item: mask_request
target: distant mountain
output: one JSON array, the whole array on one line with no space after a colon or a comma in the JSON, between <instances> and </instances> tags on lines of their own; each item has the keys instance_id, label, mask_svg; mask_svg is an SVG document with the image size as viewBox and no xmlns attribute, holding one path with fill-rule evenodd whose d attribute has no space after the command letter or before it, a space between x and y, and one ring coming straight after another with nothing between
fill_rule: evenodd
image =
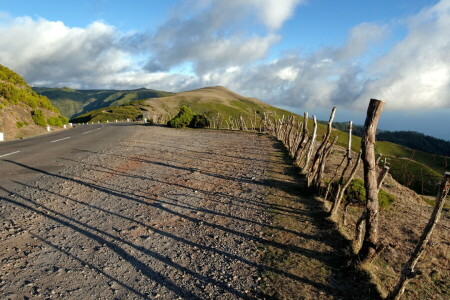
<instances>
[{"instance_id":1,"label":"distant mountain","mask_svg":"<svg viewBox=\"0 0 450 300\"><path fill-rule=\"evenodd\" d=\"M5 66L0 65L0 132L3 132L6 139L11 139L34 135L45 132L48 125L55 127L61 127L69 120L61 115L58 109L54 107L47 97L40 95L33 91L23 78Z\"/></svg>"},{"instance_id":2,"label":"distant mountain","mask_svg":"<svg viewBox=\"0 0 450 300\"><path fill-rule=\"evenodd\" d=\"M397 131L377 130L377 135L376 137L378 141L386 141L407 147L416 150L422 151L427 153L446 156L450 156L450 141L446 141L442 139L437 138L413 131ZM333 122L333 128L346 132L348 131L348 122ZM357 136L362 137L364 129L364 125L357 125L353 124L353 128L352 133ZM323 124L327 124L327 121L318 121Z\"/></svg>"},{"instance_id":3,"label":"distant mountain","mask_svg":"<svg viewBox=\"0 0 450 300\"><path fill-rule=\"evenodd\" d=\"M49 98L52 102L66 117L71 118L100 108L125 105L133 101L172 95L173 93L143 88L132 90L77 90L65 87L61 88L33 87L36 92Z\"/></svg>"},{"instance_id":4,"label":"distant mountain","mask_svg":"<svg viewBox=\"0 0 450 300\"><path fill-rule=\"evenodd\" d=\"M450 142L430 136L418 132L412 131L384 131L377 134L377 139L381 141L386 141L402 145L412 149L419 150L424 152L446 156L450 157Z\"/></svg>"},{"instance_id":5,"label":"distant mountain","mask_svg":"<svg viewBox=\"0 0 450 300\"><path fill-rule=\"evenodd\" d=\"M162 97L130 102L129 105L118 107L100 108L72 118L72 122L84 122L111 121L129 118L134 120L142 118L144 116L154 119L165 120L176 115L182 105L188 106L197 114L204 114L208 117L216 122L220 122L222 128L226 127L227 122L231 119L244 118L250 127L250 120L254 121L255 117L259 121L264 115L265 112L267 116L280 116L293 114L289 112L279 109L253 98L244 97L233 92L223 87L215 86L217 87L207 87L195 90L168 95Z\"/></svg>"},{"instance_id":6,"label":"distant mountain","mask_svg":"<svg viewBox=\"0 0 450 300\"><path fill-rule=\"evenodd\" d=\"M303 117L269 105L256 99L241 96L223 87L214 86L174 94L160 98L153 98L145 100L133 101L126 105L115 107L100 108L72 118L72 122L102 122L127 119L138 120L144 117L151 118L160 123L164 123L171 118L176 115L182 105L188 106L196 114L204 114L210 119L212 124L220 124L220 128L228 128L230 122L234 122L234 129L241 116L249 129L256 120L257 128L265 115L272 120L279 119L293 115L299 120L303 122ZM432 195L435 191L435 186L444 171L450 171L446 159L442 157L436 157L424 152L411 150L411 148L385 141L377 141L375 149L377 153L382 153L384 157L388 157L391 168L390 172L396 180L420 193ZM347 131L348 123L342 123L341 130L334 130L331 136L339 136L337 144L346 147L348 138ZM361 138L355 135L352 140L352 149L360 152ZM327 127L323 124L319 124L317 134L319 141L325 133ZM353 133L362 134L362 126L355 125ZM313 125L310 120L308 127L311 133ZM423 181L418 179L426 178ZM417 177L419 173L422 177ZM415 179L411 180L412 175Z\"/></svg>"}]
</instances>

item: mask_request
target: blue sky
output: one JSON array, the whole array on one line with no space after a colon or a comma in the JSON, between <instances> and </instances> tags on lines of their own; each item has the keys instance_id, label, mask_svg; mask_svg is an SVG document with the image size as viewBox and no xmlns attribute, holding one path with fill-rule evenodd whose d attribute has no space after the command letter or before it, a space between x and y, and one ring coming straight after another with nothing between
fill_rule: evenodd
<instances>
[{"instance_id":1,"label":"blue sky","mask_svg":"<svg viewBox=\"0 0 450 300\"><path fill-rule=\"evenodd\" d=\"M258 98L270 104L298 112L308 111L325 120L332 105L337 107L336 120L363 123L365 109L370 98L377 98L386 101L385 111L380 122L380 128L396 130L415 130L450 140L450 0L399 0L395 1L335 0L175 0L155 1L147 0L121 1L117 0L73 1L42 0L38 1L0 0L0 62L21 74L30 84L38 86L68 86L76 88L130 88L145 87L176 92L211 85L221 85L244 95Z\"/></svg>"}]
</instances>

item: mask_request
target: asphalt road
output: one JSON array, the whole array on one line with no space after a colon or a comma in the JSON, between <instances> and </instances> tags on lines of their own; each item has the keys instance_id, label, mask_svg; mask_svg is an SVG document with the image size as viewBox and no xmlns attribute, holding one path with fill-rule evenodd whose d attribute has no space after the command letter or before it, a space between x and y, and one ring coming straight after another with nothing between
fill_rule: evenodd
<instances>
[{"instance_id":1,"label":"asphalt road","mask_svg":"<svg viewBox=\"0 0 450 300\"><path fill-rule=\"evenodd\" d=\"M4 142L0 142L0 187L11 191L17 187L17 182L24 183L28 183L33 181L43 175L42 171L51 172L56 172L64 168L69 163L86 156L91 152L95 152L103 148L106 144L110 144L112 140L123 140L130 136L135 126L143 126L143 124L129 123L110 123L105 124L79 125L75 127L57 132L24 139ZM0 197L2 194L3 189L0 189Z\"/></svg>"}]
</instances>

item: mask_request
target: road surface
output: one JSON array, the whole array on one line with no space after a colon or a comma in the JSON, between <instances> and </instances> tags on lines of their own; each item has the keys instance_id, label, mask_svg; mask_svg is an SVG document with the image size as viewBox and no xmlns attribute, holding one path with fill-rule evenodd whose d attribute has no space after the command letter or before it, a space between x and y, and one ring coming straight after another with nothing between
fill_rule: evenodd
<instances>
[{"instance_id":1,"label":"road surface","mask_svg":"<svg viewBox=\"0 0 450 300\"><path fill-rule=\"evenodd\" d=\"M127 123L111 123L105 124L77 125L73 128L57 132L24 139L4 142L0 142L0 187L6 188L10 190L17 187L17 182L28 183L43 175L34 169L51 172L62 170L71 160L75 160L89 155L89 151L95 152L101 149L112 141L120 141L125 139L130 136L137 126L143 126L143 124ZM0 195L3 193L0 189Z\"/></svg>"}]
</instances>

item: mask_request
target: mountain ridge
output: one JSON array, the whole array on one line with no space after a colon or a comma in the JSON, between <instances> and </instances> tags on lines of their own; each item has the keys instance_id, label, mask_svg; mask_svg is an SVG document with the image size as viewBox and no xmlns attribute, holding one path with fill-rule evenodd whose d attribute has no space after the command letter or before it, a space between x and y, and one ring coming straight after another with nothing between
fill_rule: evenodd
<instances>
[{"instance_id":1,"label":"mountain ridge","mask_svg":"<svg viewBox=\"0 0 450 300\"><path fill-rule=\"evenodd\" d=\"M173 94L168 92L144 88L132 89L80 89L73 89L69 87L56 88L46 87L33 87L34 91L49 98L52 102L66 117L71 118L75 117L96 109L107 107L118 106L127 104L133 101L157 97L162 97Z\"/></svg>"}]
</instances>

